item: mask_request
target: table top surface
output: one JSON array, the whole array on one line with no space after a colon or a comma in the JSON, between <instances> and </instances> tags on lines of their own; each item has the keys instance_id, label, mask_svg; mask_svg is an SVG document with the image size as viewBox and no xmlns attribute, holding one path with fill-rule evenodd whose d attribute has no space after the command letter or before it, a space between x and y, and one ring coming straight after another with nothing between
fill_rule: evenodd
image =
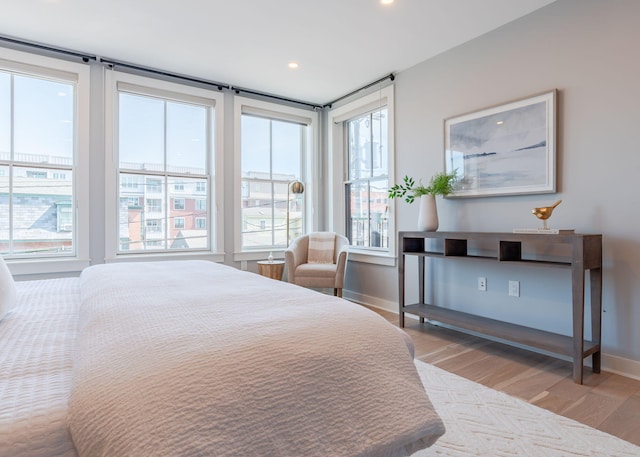
<instances>
[{"instance_id":1,"label":"table top surface","mask_svg":"<svg viewBox=\"0 0 640 457\"><path fill-rule=\"evenodd\" d=\"M271 265L269 264L278 265L282 265L286 262L283 260L271 260L273 261L265 260L261 260L263 261L258 261L257 264L264 265Z\"/></svg>"}]
</instances>

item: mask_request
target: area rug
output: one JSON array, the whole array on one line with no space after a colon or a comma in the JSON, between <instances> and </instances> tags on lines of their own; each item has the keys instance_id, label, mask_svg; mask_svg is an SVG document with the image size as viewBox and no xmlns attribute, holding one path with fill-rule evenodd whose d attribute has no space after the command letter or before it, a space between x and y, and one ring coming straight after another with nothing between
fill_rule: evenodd
<instances>
[{"instance_id":1,"label":"area rug","mask_svg":"<svg viewBox=\"0 0 640 457\"><path fill-rule=\"evenodd\" d=\"M470 456L503 457L511 456L544 457L636 457L640 456L640 447L567 418L558 415L518 399L486 387L417 360L416 366L429 397L446 426L446 433L430 448L416 453L411 457L445 456L449 457Z\"/></svg>"}]
</instances>

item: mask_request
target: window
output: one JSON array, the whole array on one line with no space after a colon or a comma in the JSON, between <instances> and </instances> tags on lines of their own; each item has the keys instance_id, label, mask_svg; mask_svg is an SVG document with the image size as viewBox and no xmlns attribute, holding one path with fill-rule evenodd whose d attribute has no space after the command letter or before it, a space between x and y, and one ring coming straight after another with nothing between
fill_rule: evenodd
<instances>
[{"instance_id":1,"label":"window","mask_svg":"<svg viewBox=\"0 0 640 457\"><path fill-rule=\"evenodd\" d=\"M183 198L174 198L173 203L173 209L176 210L185 210L185 199Z\"/></svg>"},{"instance_id":2,"label":"window","mask_svg":"<svg viewBox=\"0 0 640 457\"><path fill-rule=\"evenodd\" d=\"M368 248L388 248L389 244L387 191L389 187L387 151L388 138L387 123L387 107L347 120L347 177L345 188L346 223L345 232L352 245Z\"/></svg>"},{"instance_id":3,"label":"window","mask_svg":"<svg viewBox=\"0 0 640 457\"><path fill-rule=\"evenodd\" d=\"M206 229L206 220L207 219L198 217L196 218L195 219L195 228L198 229Z\"/></svg>"},{"instance_id":4,"label":"window","mask_svg":"<svg viewBox=\"0 0 640 457\"><path fill-rule=\"evenodd\" d=\"M343 230L351 245L350 256L352 260L390 265L394 265L395 249L394 224L391 207L392 203L388 199L388 188L392 186L394 157L393 142L393 86L391 85L334 109L329 114L329 134L331 186L331 199L334 203L331 216L335 222L334 230L338 231Z\"/></svg>"},{"instance_id":5,"label":"window","mask_svg":"<svg viewBox=\"0 0 640 457\"><path fill-rule=\"evenodd\" d=\"M12 274L26 274L77 271L88 265L88 180L88 96L89 70L87 66L0 48L0 253L12 262ZM55 257L61 262L39 263L36 259Z\"/></svg>"},{"instance_id":6,"label":"window","mask_svg":"<svg viewBox=\"0 0 640 457\"><path fill-rule=\"evenodd\" d=\"M235 249L240 252L259 251L269 251L286 248L287 242L305 232L307 207L305 203L312 190L309 185L303 194L293 194L288 191L290 183L296 179L304 182L313 149L314 127L317 117L315 112L236 97L236 111L239 143L236 154L241 165L238 184L237 219L236 227L240 237Z\"/></svg>"},{"instance_id":7,"label":"window","mask_svg":"<svg viewBox=\"0 0 640 457\"><path fill-rule=\"evenodd\" d=\"M126 208L121 204L117 211L118 225L108 230L106 251L108 260L120 254L143 254L149 247L155 252L195 251L211 253L222 246L221 230L213 232L217 223L206 223L199 229L193 227L196 209L198 217L212 221L214 216L206 205L195 208L198 200L218 199L219 184L214 180L214 169L220 164L214 147L222 143L216 130L222 125L215 112L221 107L223 97L219 93L183 85L112 71L106 76L114 90L113 95L107 102L108 118L114 121L107 124L107 135L115 135L113 150L115 174L118 178L115 187L108 172L107 184L120 202L124 198L138 197L145 205L139 208ZM114 205L108 201L107 210Z\"/></svg>"},{"instance_id":8,"label":"window","mask_svg":"<svg viewBox=\"0 0 640 457\"><path fill-rule=\"evenodd\" d=\"M199 211L206 211L207 209L207 200L205 199L196 199L196 210Z\"/></svg>"}]
</instances>

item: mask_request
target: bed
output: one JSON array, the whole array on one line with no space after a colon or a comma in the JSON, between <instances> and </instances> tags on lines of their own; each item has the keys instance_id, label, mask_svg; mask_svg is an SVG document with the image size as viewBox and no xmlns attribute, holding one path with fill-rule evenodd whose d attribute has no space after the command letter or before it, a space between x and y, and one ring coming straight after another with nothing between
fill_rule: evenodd
<instances>
[{"instance_id":1,"label":"bed","mask_svg":"<svg viewBox=\"0 0 640 457\"><path fill-rule=\"evenodd\" d=\"M423 389L412 360L412 344L407 335L367 309L334 297L202 260L97 265L84 270L81 277L17 283L16 305L0 323L0 456L61 456L280 455L403 456L432 445L445 430Z\"/></svg>"}]
</instances>

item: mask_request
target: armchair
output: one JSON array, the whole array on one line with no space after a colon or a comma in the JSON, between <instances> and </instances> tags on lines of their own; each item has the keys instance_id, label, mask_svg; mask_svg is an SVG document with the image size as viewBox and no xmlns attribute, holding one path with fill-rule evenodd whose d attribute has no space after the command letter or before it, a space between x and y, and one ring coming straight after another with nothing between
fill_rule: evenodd
<instances>
[{"instance_id":1,"label":"armchair","mask_svg":"<svg viewBox=\"0 0 640 457\"><path fill-rule=\"evenodd\" d=\"M295 238L285 252L285 260L288 282L305 287L318 288L333 288L335 296L342 297L349 242L346 237L332 232L316 232ZM310 243L312 248L324 246L332 251L331 253L313 248L310 258Z\"/></svg>"}]
</instances>

